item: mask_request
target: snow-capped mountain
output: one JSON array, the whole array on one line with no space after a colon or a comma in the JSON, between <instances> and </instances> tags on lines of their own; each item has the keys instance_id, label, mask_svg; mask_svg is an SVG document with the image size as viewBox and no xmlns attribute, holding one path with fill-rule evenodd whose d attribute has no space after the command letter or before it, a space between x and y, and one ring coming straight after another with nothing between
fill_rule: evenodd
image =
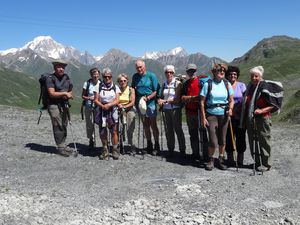
<instances>
[{"instance_id":1,"label":"snow-capped mountain","mask_svg":"<svg viewBox=\"0 0 300 225\"><path fill-rule=\"evenodd\" d=\"M33 39L33 41L29 42L21 48L18 49L14 48L10 49L0 52L0 56L14 55L25 50L31 49L34 52L42 58L48 61L50 61L54 59L64 59L69 61L70 60L74 59L78 61L83 64L88 65L92 64L96 62L95 58L92 55L85 51L83 53L71 46L65 46L55 41L49 36L39 36Z\"/></svg>"},{"instance_id":2,"label":"snow-capped mountain","mask_svg":"<svg viewBox=\"0 0 300 225\"><path fill-rule=\"evenodd\" d=\"M177 47L167 51L157 51L147 52L141 57L144 59L151 59L156 60L161 57L172 56L184 57L188 55L188 53L181 47Z\"/></svg>"},{"instance_id":3,"label":"snow-capped mountain","mask_svg":"<svg viewBox=\"0 0 300 225\"><path fill-rule=\"evenodd\" d=\"M118 49L111 49L102 56L92 56L88 51L82 52L75 48L70 46L66 46L53 40L50 36L39 36L26 44L21 48L12 48L4 51L0 51L0 66L16 71L33 75L38 76L46 71L51 71L52 69L51 61L58 59L63 59L68 62L67 73L72 74L72 78L76 80L78 87L80 88L85 77L81 75L88 74L88 72L91 67L97 67L101 70L105 67L110 67L116 76L121 73L132 74L136 72L134 64L137 57L131 56L129 54ZM185 73L185 68L188 63L195 63L198 67L200 73L205 73L209 71L213 62L217 61L200 53L189 54L181 47L177 47L166 51L146 52L142 58L147 60L147 69L157 74L160 80L164 80L163 67L169 64L175 65L176 73Z\"/></svg>"}]
</instances>

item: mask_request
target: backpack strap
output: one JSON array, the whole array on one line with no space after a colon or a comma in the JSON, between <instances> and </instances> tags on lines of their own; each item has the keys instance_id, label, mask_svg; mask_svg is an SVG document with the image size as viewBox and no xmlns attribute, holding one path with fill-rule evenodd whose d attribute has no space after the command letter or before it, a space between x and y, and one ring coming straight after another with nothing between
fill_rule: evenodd
<instances>
[{"instance_id":1,"label":"backpack strap","mask_svg":"<svg viewBox=\"0 0 300 225\"><path fill-rule=\"evenodd\" d=\"M109 91L114 90L115 94L116 92L116 85L113 83L112 87L108 88L102 88L102 83L100 83L99 86L99 93L98 91L99 95L102 90L105 91Z\"/></svg>"},{"instance_id":2,"label":"backpack strap","mask_svg":"<svg viewBox=\"0 0 300 225\"><path fill-rule=\"evenodd\" d=\"M229 103L229 95L230 97L229 90L229 85L228 80L224 79L222 79L226 88L227 92L227 99L228 103L223 103L217 104L207 105L206 103L206 108L211 108L220 107L227 106ZM211 94L212 87L212 83L213 79L212 81L211 79L207 81L208 85L208 90L206 96L206 102L207 102Z\"/></svg>"}]
</instances>

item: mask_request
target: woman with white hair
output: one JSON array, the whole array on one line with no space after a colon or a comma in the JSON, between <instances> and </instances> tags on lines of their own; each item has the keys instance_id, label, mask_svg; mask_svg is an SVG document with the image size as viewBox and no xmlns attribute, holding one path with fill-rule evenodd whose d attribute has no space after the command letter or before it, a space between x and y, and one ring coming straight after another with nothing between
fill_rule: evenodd
<instances>
[{"instance_id":1,"label":"woman with white hair","mask_svg":"<svg viewBox=\"0 0 300 225\"><path fill-rule=\"evenodd\" d=\"M251 154L255 162L255 169L262 172L270 169L272 165L271 158L271 123L270 116L271 118L271 113L274 109L274 105L269 102L267 95L261 91L266 88L266 83L263 79L264 69L262 66L256 66L250 70L250 77L251 81L248 85L245 94L244 101L242 109L241 122L240 126L246 126L248 135L249 143ZM258 142L259 149L255 149L255 141L259 141Z\"/></svg>"},{"instance_id":2,"label":"woman with white hair","mask_svg":"<svg viewBox=\"0 0 300 225\"><path fill-rule=\"evenodd\" d=\"M182 122L181 99L181 93L182 83L174 77L175 69L173 65L167 65L164 67L164 71L166 79L163 83L161 93L161 97L158 101L159 106L161 107L163 120L164 120L165 129L165 133L167 141L167 145L169 152L169 156L172 157L174 152L175 144L175 133L176 133L179 146L179 150L181 155L185 155L185 139L184 134L182 128Z\"/></svg>"},{"instance_id":3,"label":"woman with white hair","mask_svg":"<svg viewBox=\"0 0 300 225\"><path fill-rule=\"evenodd\" d=\"M119 97L120 91L119 87L114 84L112 80L112 71L108 68L104 68L102 74L103 82L99 85L99 89L94 89L95 95L94 102L99 109L95 119L99 125L99 129L100 137L102 144L103 148L99 158L106 161L109 157L109 143L108 134L107 127L111 135L111 141L113 146L112 151L112 156L115 160L119 159L120 151L118 148L118 135L117 131L118 115L118 111Z\"/></svg>"}]
</instances>

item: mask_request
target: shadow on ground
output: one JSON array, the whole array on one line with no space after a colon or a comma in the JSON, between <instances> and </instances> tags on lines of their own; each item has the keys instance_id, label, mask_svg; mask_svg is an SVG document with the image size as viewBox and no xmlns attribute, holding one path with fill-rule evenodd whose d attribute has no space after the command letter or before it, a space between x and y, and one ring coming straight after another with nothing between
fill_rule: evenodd
<instances>
[{"instance_id":1,"label":"shadow on ground","mask_svg":"<svg viewBox=\"0 0 300 225\"><path fill-rule=\"evenodd\" d=\"M43 145L35 143L27 143L25 146L25 147L30 149L31 150L45 153L54 154L58 154L58 152L55 146L51 146ZM88 146L79 143L75 143L76 145L77 150L80 155L89 157L93 157L97 156L97 152L89 150ZM74 143L70 143L68 146L74 150L75 150L75 146Z\"/></svg>"}]
</instances>

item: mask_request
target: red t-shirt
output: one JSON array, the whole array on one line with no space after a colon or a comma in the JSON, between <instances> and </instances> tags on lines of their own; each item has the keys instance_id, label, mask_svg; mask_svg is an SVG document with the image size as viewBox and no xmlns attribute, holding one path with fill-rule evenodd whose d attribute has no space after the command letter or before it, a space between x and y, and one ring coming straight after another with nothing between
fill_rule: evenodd
<instances>
[{"instance_id":1,"label":"red t-shirt","mask_svg":"<svg viewBox=\"0 0 300 225\"><path fill-rule=\"evenodd\" d=\"M199 96L200 90L199 79L200 78L196 77L192 80L189 80L187 84L187 89L186 87L187 92L186 95L189 96ZM199 109L200 103L198 102L193 102L189 103L186 103L185 107L187 111L197 111Z\"/></svg>"}]
</instances>

